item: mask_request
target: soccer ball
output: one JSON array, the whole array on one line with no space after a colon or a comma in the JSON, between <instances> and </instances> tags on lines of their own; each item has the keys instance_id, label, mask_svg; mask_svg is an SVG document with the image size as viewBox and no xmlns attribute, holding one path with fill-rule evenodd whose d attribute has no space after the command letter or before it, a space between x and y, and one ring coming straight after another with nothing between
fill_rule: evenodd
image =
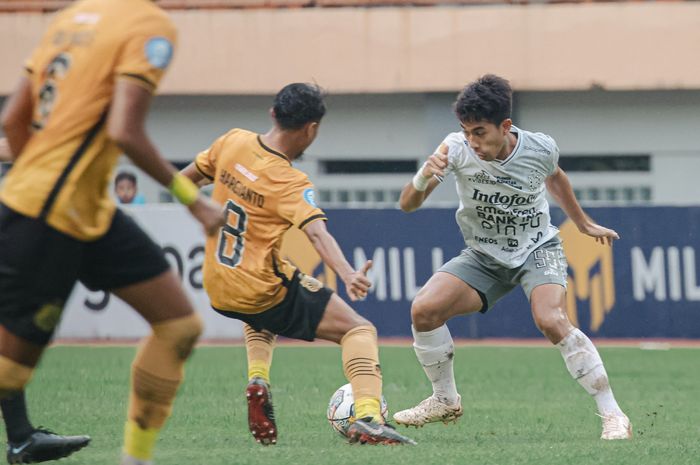
<instances>
[{"instance_id":1,"label":"soccer ball","mask_svg":"<svg viewBox=\"0 0 700 465\"><path fill-rule=\"evenodd\" d=\"M354 420L355 411L354 400L351 384L349 383L338 388L332 396L329 403L327 411L327 418L332 428L342 436L345 437L352 420ZM381 403L381 414L385 419L388 414L388 408L386 400L382 394Z\"/></svg>"}]
</instances>

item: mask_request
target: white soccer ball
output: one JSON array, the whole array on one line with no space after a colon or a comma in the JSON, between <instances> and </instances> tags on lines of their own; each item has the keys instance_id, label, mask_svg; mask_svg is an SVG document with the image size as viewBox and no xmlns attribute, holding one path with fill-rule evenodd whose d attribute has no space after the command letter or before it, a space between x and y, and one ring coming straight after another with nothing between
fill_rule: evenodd
<instances>
[{"instance_id":1,"label":"white soccer ball","mask_svg":"<svg viewBox=\"0 0 700 465\"><path fill-rule=\"evenodd\" d=\"M355 413L354 399L351 384L349 383L338 388L332 396L329 403L327 411L327 418L332 428L345 438L347 430L354 419ZM381 403L381 414L385 419L388 414L388 406L386 400L382 394Z\"/></svg>"}]
</instances>

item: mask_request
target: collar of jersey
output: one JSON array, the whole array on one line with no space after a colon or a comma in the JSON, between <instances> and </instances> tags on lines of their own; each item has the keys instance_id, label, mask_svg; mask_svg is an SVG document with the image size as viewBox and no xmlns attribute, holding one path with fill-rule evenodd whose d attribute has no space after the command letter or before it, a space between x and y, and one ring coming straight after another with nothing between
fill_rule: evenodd
<instances>
[{"instance_id":1,"label":"collar of jersey","mask_svg":"<svg viewBox=\"0 0 700 465\"><path fill-rule=\"evenodd\" d=\"M517 134L517 138L516 145L511 152L508 157L500 162L501 165L504 165L513 159L519 150L521 146L522 134L521 130L512 124L510 132Z\"/></svg>"},{"instance_id":2,"label":"collar of jersey","mask_svg":"<svg viewBox=\"0 0 700 465\"><path fill-rule=\"evenodd\" d=\"M257 141L262 148L266 151L270 153L283 159L291 164L291 163L287 156L265 145L261 139L260 135L257 135Z\"/></svg>"}]
</instances>

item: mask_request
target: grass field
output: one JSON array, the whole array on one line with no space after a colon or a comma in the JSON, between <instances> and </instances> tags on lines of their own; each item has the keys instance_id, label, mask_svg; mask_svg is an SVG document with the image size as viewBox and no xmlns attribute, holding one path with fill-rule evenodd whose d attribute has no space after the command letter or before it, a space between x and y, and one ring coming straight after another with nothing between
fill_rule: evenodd
<instances>
[{"instance_id":1,"label":"grass field","mask_svg":"<svg viewBox=\"0 0 700 465\"><path fill-rule=\"evenodd\" d=\"M345 383L340 364L340 350L335 347L278 347L272 370L273 391L280 435L279 445L265 448L255 443L246 428L245 379L245 355L243 347L200 347L188 367L188 376L177 400L175 412L159 441L156 459L158 465L307 464L468 464L501 465L546 464L679 465L700 463L700 350L645 351L631 348L605 348L601 350L619 401L634 423L635 437L632 441L602 442L593 400L569 377L558 351L552 348L490 347L462 347L457 350L455 369L466 415L455 425L434 424L421 429L401 429L420 443L414 447L349 446L325 421L326 402L337 387ZM64 433L88 433L94 438L90 447L59 463L102 465L118 463L127 394L128 369L135 349L128 347L52 347L28 390L33 421ZM386 395L391 412L414 405L429 394L429 386L410 347L382 347L381 353Z\"/></svg>"}]
</instances>

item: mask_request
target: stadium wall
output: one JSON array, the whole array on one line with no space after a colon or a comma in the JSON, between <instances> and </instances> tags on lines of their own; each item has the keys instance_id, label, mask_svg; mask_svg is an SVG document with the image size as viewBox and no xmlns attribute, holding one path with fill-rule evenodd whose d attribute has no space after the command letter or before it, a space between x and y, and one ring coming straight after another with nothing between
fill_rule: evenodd
<instances>
[{"instance_id":1,"label":"stadium wall","mask_svg":"<svg viewBox=\"0 0 700 465\"><path fill-rule=\"evenodd\" d=\"M610 338L700 338L700 288L696 250L700 229L700 207L652 207L648 208L595 208L588 211L596 220L617 230L622 237L613 248L598 246L593 240L578 233L557 208L553 210L554 223L559 225L569 261L569 315L574 322L591 335ZM420 287L442 263L460 252L463 242L455 222L453 209L426 209L408 215L396 210L327 210L330 231L336 236L347 257L356 267L373 258L374 266L370 273L373 289L368 298L353 306L376 324L381 336L410 336L410 304ZM180 206L143 206L128 210L162 245L206 322L205 338L238 340L242 336L240 324L212 312L202 286L203 236L199 228ZM144 322L116 298L100 293L91 293L79 285L72 295L58 333L58 338L85 339L115 339L140 337L148 331ZM487 313L458 318L449 323L454 336L466 338L541 338L532 321L528 303L520 289L516 289ZM291 230L285 240L284 253L301 268L336 288L338 281L332 271L326 269L301 231Z\"/></svg>"},{"instance_id":2,"label":"stadium wall","mask_svg":"<svg viewBox=\"0 0 700 465\"><path fill-rule=\"evenodd\" d=\"M413 92L452 91L486 70L510 77L518 90L569 90L597 88L619 90L700 88L700 75L695 57L700 39L700 2L614 2L605 3L432 7L336 8L171 11L171 15L180 32L180 44L172 69L161 86L164 94L271 94L288 81L318 81L335 93ZM22 63L36 44L51 15L36 13L0 13L0 62L4 63L0 79L0 94L8 94L16 83Z\"/></svg>"}]
</instances>

